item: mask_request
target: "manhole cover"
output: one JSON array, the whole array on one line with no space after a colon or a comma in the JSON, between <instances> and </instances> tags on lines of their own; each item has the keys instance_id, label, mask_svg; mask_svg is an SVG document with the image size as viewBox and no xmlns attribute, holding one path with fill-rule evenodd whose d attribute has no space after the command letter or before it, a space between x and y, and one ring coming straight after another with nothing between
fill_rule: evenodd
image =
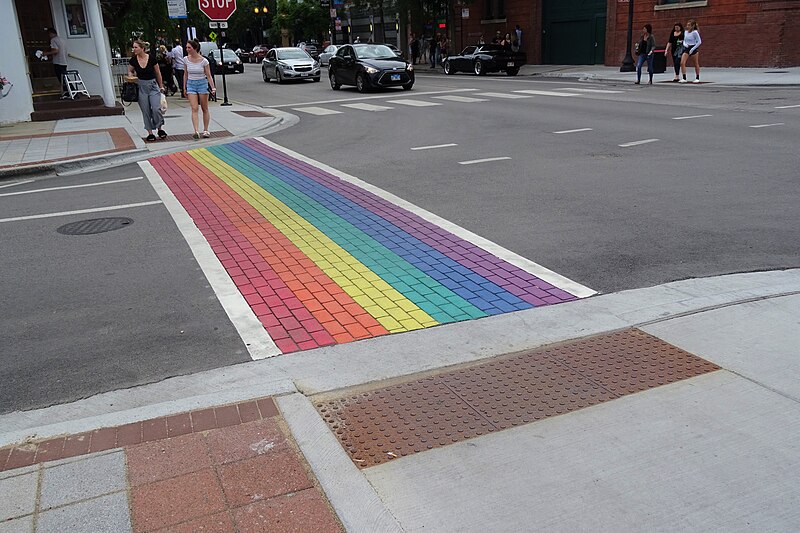
<instances>
[{"instance_id":1,"label":"manhole cover","mask_svg":"<svg viewBox=\"0 0 800 533\"><path fill-rule=\"evenodd\" d=\"M85 235L96 234L115 230L123 228L133 223L132 219L125 217L115 217L111 218L102 218L86 220L69 223L57 228L58 233L66 235Z\"/></svg>"}]
</instances>

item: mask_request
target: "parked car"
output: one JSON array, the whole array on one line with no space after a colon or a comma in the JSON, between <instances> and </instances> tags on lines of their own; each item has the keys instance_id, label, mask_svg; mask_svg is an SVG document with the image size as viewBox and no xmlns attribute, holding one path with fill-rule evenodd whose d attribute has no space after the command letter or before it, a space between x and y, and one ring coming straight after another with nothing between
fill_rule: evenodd
<instances>
[{"instance_id":1,"label":"parked car","mask_svg":"<svg viewBox=\"0 0 800 533\"><path fill-rule=\"evenodd\" d=\"M270 48L271 47L265 44L257 45L252 49L250 56L250 63L260 63L265 57Z\"/></svg>"},{"instance_id":2,"label":"parked car","mask_svg":"<svg viewBox=\"0 0 800 533\"><path fill-rule=\"evenodd\" d=\"M509 48L495 44L487 44L478 46L467 46L460 54L447 57L443 65L444 72L449 75L458 72L472 72L479 76L491 72L505 72L510 76L515 76L519 71L520 67L526 63L526 55L522 52L514 52Z\"/></svg>"},{"instance_id":3,"label":"parked car","mask_svg":"<svg viewBox=\"0 0 800 533\"><path fill-rule=\"evenodd\" d=\"M355 85L358 91L362 93L374 88L400 86L405 90L410 90L413 86L415 80L413 66L403 59L399 57L387 46L380 44L349 44L342 46L330 60L329 67L329 78L332 89L337 90L343 85Z\"/></svg>"},{"instance_id":4,"label":"parked car","mask_svg":"<svg viewBox=\"0 0 800 533\"><path fill-rule=\"evenodd\" d=\"M396 56L400 57L404 57L404 55L395 45L387 43L384 43L384 46L386 46L392 50Z\"/></svg>"},{"instance_id":5,"label":"parked car","mask_svg":"<svg viewBox=\"0 0 800 533\"><path fill-rule=\"evenodd\" d=\"M320 64L305 51L296 47L281 47L269 50L261 65L262 75L264 82L268 82L274 78L278 83L282 83L288 79L312 79L316 82L320 81Z\"/></svg>"},{"instance_id":6,"label":"parked car","mask_svg":"<svg viewBox=\"0 0 800 533\"><path fill-rule=\"evenodd\" d=\"M224 48L221 55L219 49L213 50L209 53L208 58L211 68L213 74L221 73L223 68L226 73L244 73L244 66L242 62L238 57L233 50Z\"/></svg>"},{"instance_id":7,"label":"parked car","mask_svg":"<svg viewBox=\"0 0 800 533\"><path fill-rule=\"evenodd\" d=\"M327 66L331 57L332 57L341 46L342 45L328 45L319 56L319 61L322 66Z\"/></svg>"}]
</instances>

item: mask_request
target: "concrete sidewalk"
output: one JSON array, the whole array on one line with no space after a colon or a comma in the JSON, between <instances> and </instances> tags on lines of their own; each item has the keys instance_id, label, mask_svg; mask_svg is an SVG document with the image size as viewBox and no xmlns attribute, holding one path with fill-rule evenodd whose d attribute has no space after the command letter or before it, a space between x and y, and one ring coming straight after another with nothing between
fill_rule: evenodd
<instances>
[{"instance_id":1,"label":"concrete sidewalk","mask_svg":"<svg viewBox=\"0 0 800 533\"><path fill-rule=\"evenodd\" d=\"M214 530L303 531L521 531L797 530L800 525L800 370L800 269L681 281L406 333L300 352L104 394L70 404L0 416L0 492L0 531L49 531L62 520L74 531L198 530L201 524ZM375 456L364 455L377 440L386 443ZM361 426L373 437L347 440Z\"/></svg>"},{"instance_id":2,"label":"concrete sidewalk","mask_svg":"<svg viewBox=\"0 0 800 533\"><path fill-rule=\"evenodd\" d=\"M169 135L164 141L146 142L140 107L136 103L126 107L126 115L68 119L46 122L27 122L0 127L0 179L19 176L70 172L87 168L96 169L140 160L159 155L269 133L292 125L296 120L293 116L275 111L266 111L261 107L236 103L230 106L221 106L222 98L217 102L210 102L211 121L209 130L213 136L209 139L194 140L192 136L191 111L188 100L173 96L168 98L169 107L165 117L164 129ZM202 113L198 119L202 130Z\"/></svg>"},{"instance_id":3,"label":"concrete sidewalk","mask_svg":"<svg viewBox=\"0 0 800 533\"><path fill-rule=\"evenodd\" d=\"M800 86L800 67L780 68L733 68L703 67L701 71L702 85L747 86ZM567 78L585 81L606 81L628 83L633 83L636 76L635 72L620 72L618 66L607 66L595 65L583 66L561 65L525 65L520 69L519 76L530 76L542 78ZM654 83L670 83L674 76L672 65L668 64L666 73L654 75ZM445 76L441 68L431 69L423 63L416 67L416 74ZM694 69L687 69L687 80L694 80ZM494 75L504 77L504 73Z\"/></svg>"}]
</instances>

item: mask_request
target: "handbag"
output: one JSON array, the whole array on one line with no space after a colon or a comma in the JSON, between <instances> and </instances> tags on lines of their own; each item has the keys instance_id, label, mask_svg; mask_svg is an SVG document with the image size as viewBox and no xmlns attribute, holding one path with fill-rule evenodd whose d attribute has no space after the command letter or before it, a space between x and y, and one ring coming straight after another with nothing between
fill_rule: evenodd
<instances>
[{"instance_id":1,"label":"handbag","mask_svg":"<svg viewBox=\"0 0 800 533\"><path fill-rule=\"evenodd\" d=\"M123 102L128 102L130 103L138 101L138 83L135 81L131 81L130 77L126 79L122 84L120 97Z\"/></svg>"},{"instance_id":2,"label":"handbag","mask_svg":"<svg viewBox=\"0 0 800 533\"><path fill-rule=\"evenodd\" d=\"M160 111L162 115L166 114L168 107L167 100L165 94L162 93L160 96Z\"/></svg>"}]
</instances>

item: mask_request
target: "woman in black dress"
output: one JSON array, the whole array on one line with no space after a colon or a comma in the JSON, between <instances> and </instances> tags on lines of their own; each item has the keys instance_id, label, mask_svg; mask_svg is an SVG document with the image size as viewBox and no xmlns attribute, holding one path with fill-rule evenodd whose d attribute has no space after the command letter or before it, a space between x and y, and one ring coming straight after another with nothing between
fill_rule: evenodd
<instances>
[{"instance_id":1,"label":"woman in black dress","mask_svg":"<svg viewBox=\"0 0 800 533\"><path fill-rule=\"evenodd\" d=\"M157 130L158 138L163 139L167 137L167 133L163 129L164 119L160 109L161 95L164 91L163 81L155 55L147 54L146 49L147 44L137 39L132 46L133 53L129 63L128 71L130 76L136 75L138 79L138 101L144 121L144 126L148 133L146 141L156 141L153 130Z\"/></svg>"},{"instance_id":2,"label":"woman in black dress","mask_svg":"<svg viewBox=\"0 0 800 533\"><path fill-rule=\"evenodd\" d=\"M675 75L673 82L678 82L680 78L680 67L683 50L684 28L681 22L676 22L667 42L665 52L665 56L672 55Z\"/></svg>"}]
</instances>

